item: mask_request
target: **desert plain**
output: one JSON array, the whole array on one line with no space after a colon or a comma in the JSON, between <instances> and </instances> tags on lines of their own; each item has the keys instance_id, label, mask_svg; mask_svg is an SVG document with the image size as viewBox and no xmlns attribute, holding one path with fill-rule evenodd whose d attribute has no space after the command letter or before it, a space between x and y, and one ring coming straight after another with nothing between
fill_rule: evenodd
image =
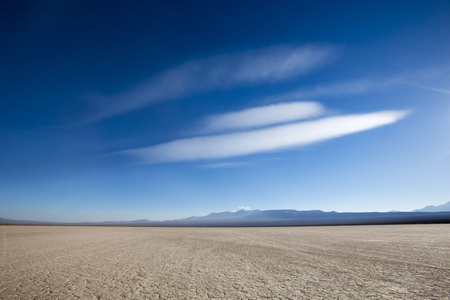
<instances>
[{"instance_id":1,"label":"desert plain","mask_svg":"<svg viewBox=\"0 0 450 300\"><path fill-rule=\"evenodd\" d=\"M62 226L0 226L0 299L206 299L444 299L450 299L450 224L422 225L340 226L306 227L215 228L100 227Z\"/></svg>"}]
</instances>

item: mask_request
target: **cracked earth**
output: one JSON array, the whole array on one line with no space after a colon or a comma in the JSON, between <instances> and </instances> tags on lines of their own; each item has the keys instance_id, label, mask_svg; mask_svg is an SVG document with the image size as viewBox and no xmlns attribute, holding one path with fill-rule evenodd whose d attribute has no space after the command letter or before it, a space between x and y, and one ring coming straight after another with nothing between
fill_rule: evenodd
<instances>
[{"instance_id":1,"label":"cracked earth","mask_svg":"<svg viewBox=\"0 0 450 300\"><path fill-rule=\"evenodd\" d=\"M434 225L337 226L315 227L227 228L167 228L131 227L28 226L0 226L0 299L116 299L120 298L137 299L320 299L449 299L450 289L450 224Z\"/></svg>"}]
</instances>

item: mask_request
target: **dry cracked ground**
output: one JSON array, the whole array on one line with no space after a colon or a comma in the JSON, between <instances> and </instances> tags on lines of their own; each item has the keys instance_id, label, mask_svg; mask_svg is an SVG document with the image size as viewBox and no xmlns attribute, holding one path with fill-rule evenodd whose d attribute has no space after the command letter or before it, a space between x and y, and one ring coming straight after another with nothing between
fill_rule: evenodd
<instances>
[{"instance_id":1,"label":"dry cracked ground","mask_svg":"<svg viewBox=\"0 0 450 300\"><path fill-rule=\"evenodd\" d=\"M330 227L227 228L74 227L66 226L0 226L0 299L117 299L121 298L134 299L265 299L449 299L450 289L450 224L435 225L343 226Z\"/></svg>"}]
</instances>

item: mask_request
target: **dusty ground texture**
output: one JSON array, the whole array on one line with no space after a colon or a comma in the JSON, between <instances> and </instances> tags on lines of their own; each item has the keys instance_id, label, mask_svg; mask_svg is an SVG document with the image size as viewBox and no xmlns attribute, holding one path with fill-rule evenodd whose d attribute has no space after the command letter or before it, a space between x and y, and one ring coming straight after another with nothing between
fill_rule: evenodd
<instances>
[{"instance_id":1,"label":"dusty ground texture","mask_svg":"<svg viewBox=\"0 0 450 300\"><path fill-rule=\"evenodd\" d=\"M56 298L111 299L123 298L138 299L187 299L194 298L259 299L263 298L302 299L449 299L450 289L450 224L438 225L418 225L260 228L147 228L99 227L19 226L0 226L0 299L52 299Z\"/></svg>"}]
</instances>

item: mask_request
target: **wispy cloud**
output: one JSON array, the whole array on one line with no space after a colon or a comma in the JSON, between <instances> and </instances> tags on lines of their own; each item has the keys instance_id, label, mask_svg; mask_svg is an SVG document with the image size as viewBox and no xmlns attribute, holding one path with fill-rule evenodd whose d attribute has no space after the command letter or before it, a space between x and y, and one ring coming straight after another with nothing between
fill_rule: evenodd
<instances>
[{"instance_id":1,"label":"wispy cloud","mask_svg":"<svg viewBox=\"0 0 450 300\"><path fill-rule=\"evenodd\" d=\"M448 83L450 80L450 67L447 65L436 67L431 67L415 70L409 70L401 74L394 76L390 79L391 82L397 84L416 88L435 92L443 94L450 94L450 90L448 88Z\"/></svg>"},{"instance_id":2,"label":"wispy cloud","mask_svg":"<svg viewBox=\"0 0 450 300\"><path fill-rule=\"evenodd\" d=\"M325 110L321 104L316 102L291 102L287 103L282 103L252 108L240 111L216 115L211 116L206 119L206 131L210 132L217 131L228 130L243 129L261 126L273 125L273 124L289 122L301 119L316 117L322 115Z\"/></svg>"},{"instance_id":3,"label":"wispy cloud","mask_svg":"<svg viewBox=\"0 0 450 300\"><path fill-rule=\"evenodd\" d=\"M217 159L221 159L265 152L276 151L295 148L367 130L394 123L403 118L410 112L406 111L382 111L371 113L339 116L310 121L277 126L245 132L234 133L211 136L182 139L149 147L123 151L122 154L130 155L141 159L148 163L159 163Z\"/></svg>"},{"instance_id":4,"label":"wispy cloud","mask_svg":"<svg viewBox=\"0 0 450 300\"><path fill-rule=\"evenodd\" d=\"M383 90L397 86L408 86L445 94L450 94L450 90L445 88L437 87L443 83L448 83L443 78L448 79L449 67L443 67L441 68L432 68L413 70L395 75L387 76L377 76L373 78L352 79L334 83L322 84L301 88L287 92L270 96L260 100L267 103L274 103L279 102L308 100L326 97L339 97L357 95L379 90Z\"/></svg>"},{"instance_id":5,"label":"wispy cloud","mask_svg":"<svg viewBox=\"0 0 450 300\"><path fill-rule=\"evenodd\" d=\"M445 152L441 154L429 161L423 165L422 165L420 169L425 168L423 167L428 167L428 166L433 164L437 162L438 161L439 161L448 156L450 156L450 151L445 151Z\"/></svg>"},{"instance_id":6,"label":"wispy cloud","mask_svg":"<svg viewBox=\"0 0 450 300\"><path fill-rule=\"evenodd\" d=\"M239 86L266 83L271 83L295 77L312 71L333 60L336 52L334 48L329 46L308 45L296 46L290 45L286 46L277 46L244 52L228 55L222 55L186 62L120 94L111 96L99 96L93 97L92 102L96 102L100 109L85 122L89 123L97 121L122 113L140 108L154 102L178 98L196 93Z\"/></svg>"},{"instance_id":7,"label":"wispy cloud","mask_svg":"<svg viewBox=\"0 0 450 300\"><path fill-rule=\"evenodd\" d=\"M376 80L372 79L357 79L353 80L349 80L341 82L329 84L322 84L310 87L301 88L296 90L271 96L264 99L265 102L297 101L300 100L311 99L325 97L338 97L352 95L356 95L383 88L392 84L392 79L386 79Z\"/></svg>"},{"instance_id":8,"label":"wispy cloud","mask_svg":"<svg viewBox=\"0 0 450 300\"><path fill-rule=\"evenodd\" d=\"M199 167L206 169L212 169L229 168L237 167L241 166L248 165L248 163L240 162L222 162L224 163L220 163L206 164L202 165Z\"/></svg>"},{"instance_id":9,"label":"wispy cloud","mask_svg":"<svg viewBox=\"0 0 450 300\"><path fill-rule=\"evenodd\" d=\"M434 87L430 86L417 84L406 82L399 81L398 83L408 86L431 91L444 94L450 94L450 90L439 88Z\"/></svg>"}]
</instances>

